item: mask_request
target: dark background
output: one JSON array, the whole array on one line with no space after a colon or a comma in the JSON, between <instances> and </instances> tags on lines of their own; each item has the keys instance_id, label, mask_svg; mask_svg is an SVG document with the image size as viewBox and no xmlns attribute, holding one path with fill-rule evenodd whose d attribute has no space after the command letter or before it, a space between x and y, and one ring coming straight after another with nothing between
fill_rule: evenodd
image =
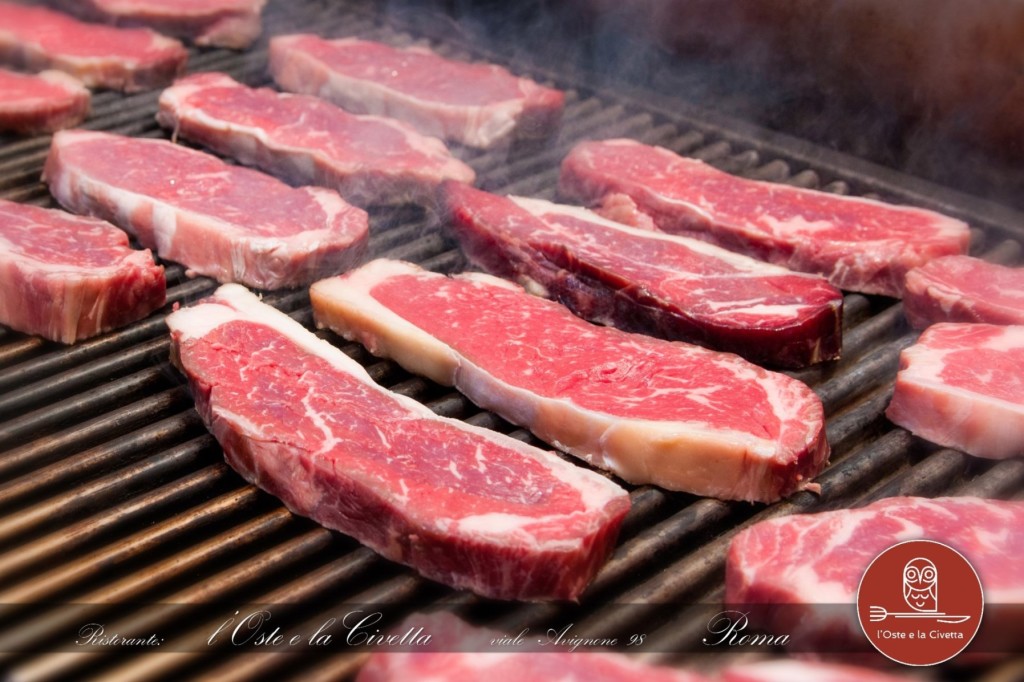
<instances>
[{"instance_id":1,"label":"dark background","mask_svg":"<svg viewBox=\"0 0 1024 682\"><path fill-rule=\"evenodd\" d=\"M491 0L392 0L389 10L423 21L450 21L449 30L536 65L584 70L614 86L623 83L659 94L676 96L690 104L782 132L946 186L1024 210L1024 3L1001 0L900 0L793 0L785 3L760 0L538 0L510 3Z\"/></svg>"}]
</instances>

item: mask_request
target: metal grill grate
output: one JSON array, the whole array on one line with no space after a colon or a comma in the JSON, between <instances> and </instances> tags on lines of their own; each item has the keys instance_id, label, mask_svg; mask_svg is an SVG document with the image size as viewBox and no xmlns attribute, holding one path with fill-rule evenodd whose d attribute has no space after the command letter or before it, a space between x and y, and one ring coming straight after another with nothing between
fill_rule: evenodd
<instances>
[{"instance_id":1,"label":"metal grill grate","mask_svg":"<svg viewBox=\"0 0 1024 682\"><path fill-rule=\"evenodd\" d=\"M983 462L915 440L884 419L900 350L914 340L897 302L854 294L845 299L844 359L835 364L792 373L810 384L824 401L833 453L819 496L804 492L767 507L705 499L644 486L631 489L633 505L616 552L578 605L497 603L442 588L380 558L351 540L288 513L276 500L247 485L224 464L219 447L202 426L178 374L170 367L164 317L172 304L192 302L215 289L211 279L188 279L179 265L168 264L168 307L143 322L68 348L0 328L0 603L8 617L0 620L0 636L25 648L0 653L0 665L13 671L15 679L185 679L195 677L223 680L338 679L353 673L361 657L355 653L306 657L276 653L231 655L218 651L111 652L87 655L66 651L67 638L83 623L66 602L106 605L106 617L127 631L160 631L170 640L209 635L225 618L210 603L303 603L313 624L343 603L387 603L396 619L418 607L445 604L478 621L514 628L558 620L597 632L642 624L657 651L673 651L697 637L684 614L672 622L643 609L623 610L621 604L713 601L721 598L724 551L733 534L747 523L784 514L853 506L892 494L970 494L1010 498L1024 495L1024 462ZM559 160L580 139L626 136L672 149L741 175L841 193L869 194L943 210L974 225L973 253L1007 264L1021 261L1021 215L820 149L691 109L669 98L590 83L587 74L543 71L512 62L511 66L568 91L565 122L557 138L542 147L514 149L510 154L455 150L479 173L479 185L491 191L553 198ZM417 28L406 18L379 16L369 2L271 1L265 15L268 35L303 30L332 35L352 34L396 44L425 43L449 57L503 60L503 53ZM370 255L411 260L441 272L464 268L464 259L434 219L415 206L372 210ZM530 439L528 434L477 408L459 394L416 377L327 332L319 332L367 367L377 382L424 402L437 412ZM52 206L39 176L49 140L0 138L0 197ZM139 136L165 136L154 121L157 93L126 96L102 92L86 127ZM220 70L254 86L265 83L266 37L247 53L192 50L189 71ZM311 329L311 310L305 290L269 294L264 298Z\"/></svg>"}]
</instances>

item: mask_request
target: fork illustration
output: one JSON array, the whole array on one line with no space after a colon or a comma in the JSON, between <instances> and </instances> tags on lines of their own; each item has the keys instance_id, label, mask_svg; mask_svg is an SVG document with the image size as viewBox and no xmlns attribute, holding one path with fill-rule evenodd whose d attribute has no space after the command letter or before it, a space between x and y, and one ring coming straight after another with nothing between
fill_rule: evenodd
<instances>
[{"instance_id":1,"label":"fork illustration","mask_svg":"<svg viewBox=\"0 0 1024 682\"><path fill-rule=\"evenodd\" d=\"M919 618L934 619L938 622L945 623L962 623L969 619L970 615L950 615L940 612L889 612L883 607L875 605L869 608L869 618L871 622L877 622L882 621L890 617L897 618Z\"/></svg>"}]
</instances>

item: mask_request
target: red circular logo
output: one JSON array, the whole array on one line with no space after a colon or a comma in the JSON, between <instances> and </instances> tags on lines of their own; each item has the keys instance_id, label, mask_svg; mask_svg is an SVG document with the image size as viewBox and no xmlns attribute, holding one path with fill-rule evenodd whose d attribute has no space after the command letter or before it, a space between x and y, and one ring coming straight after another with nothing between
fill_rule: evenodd
<instances>
[{"instance_id":1,"label":"red circular logo","mask_svg":"<svg viewBox=\"0 0 1024 682\"><path fill-rule=\"evenodd\" d=\"M878 651L896 662L917 666L933 665L949 660L964 650L974 637L980 626L984 605L981 583L973 567L959 552L941 543L925 540L915 540L898 544L884 551L871 563L862 577L857 596L858 617L864 633Z\"/></svg>"}]
</instances>

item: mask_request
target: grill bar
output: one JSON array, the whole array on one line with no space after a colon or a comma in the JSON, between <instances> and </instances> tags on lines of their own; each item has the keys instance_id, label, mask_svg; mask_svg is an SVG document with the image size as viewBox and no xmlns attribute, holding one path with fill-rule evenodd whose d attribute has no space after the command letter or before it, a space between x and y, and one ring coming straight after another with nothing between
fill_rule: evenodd
<instances>
[{"instance_id":1,"label":"grill bar","mask_svg":"<svg viewBox=\"0 0 1024 682\"><path fill-rule=\"evenodd\" d=\"M65 453L69 447L91 445L145 423L156 414L188 404L187 393L181 387L164 390L154 395L151 391L158 390L157 382L166 375L166 369L154 368L140 371L107 387L97 388L26 415L6 432L0 431L9 441L51 428L59 427L76 418L85 417L99 406L110 408L126 403L123 407L52 434L43 436L19 448L11 449L0 465L0 475L20 474L30 468L46 464Z\"/></svg>"},{"instance_id":2,"label":"grill bar","mask_svg":"<svg viewBox=\"0 0 1024 682\"><path fill-rule=\"evenodd\" d=\"M0 603L7 604L29 603L55 600L96 578L107 578L111 571L149 551L156 551L178 542L187 536L194 537L194 532L229 515L239 515L252 511L261 493L250 487L243 487L200 505L186 513L175 516L86 555L78 561L58 566L42 574L33 574L22 582L0 591Z\"/></svg>"},{"instance_id":3,"label":"grill bar","mask_svg":"<svg viewBox=\"0 0 1024 682\"><path fill-rule=\"evenodd\" d=\"M75 515L95 504L102 504L112 495L123 496L131 490L194 463L213 443L209 436L200 436L180 446L172 446L183 435L201 430L201 423L194 411L190 410L139 430L73 457L14 480L0 489L0 504L7 508L19 502L33 505L23 507L18 516L10 519L0 529L0 544L46 522ZM75 483L81 479L88 482L44 501L32 504L55 488ZM131 463L155 446L161 450L160 454ZM90 476L108 469L115 469L112 473L89 481Z\"/></svg>"},{"instance_id":4,"label":"grill bar","mask_svg":"<svg viewBox=\"0 0 1024 682\"><path fill-rule=\"evenodd\" d=\"M705 499L644 486L631 488L632 505L617 548L579 604L502 604L445 589L283 509L279 502L248 486L224 464L219 448L201 425L178 373L169 364L164 316L174 303L186 304L212 292L217 284L205 278L189 279L180 265L168 264L169 302L161 314L69 348L0 329L0 601L25 617L0 623L0 638L35 645L64 639L79 613L41 604L57 600L87 604L123 632L166 632L168 643L159 653L0 652L16 679L341 679L352 675L362 659L357 652L334 656L236 655L220 650L173 651L205 639L230 615L210 606L227 601L312 606L304 625L318 624L346 603L378 603L396 619L423 605L451 608L471 619L512 631L562 621L596 632L634 626L648 632L660 659L696 640L701 625L682 615L670 625L656 609L622 608L623 603L710 602L721 599L724 552L732 535L753 522L786 514L856 506L893 494L1023 496L1024 462L980 462L914 439L884 419L899 352L916 338L892 300L853 294L845 296L843 360L791 373L812 386L825 403L832 464L820 478L821 496L803 493L769 507ZM436 28L447 24L419 14L382 14L373 3L270 0L265 15L268 35L300 30L430 46L453 58L498 60L564 89L568 95L564 125L554 140L504 151L454 150L477 171L482 188L553 199L559 161L576 141L590 137L629 136L691 155L732 173L844 194L874 195L946 211L973 224L973 251L999 263L1020 264L1023 219L1013 211L925 183L651 93L641 96L627 84L594 83L588 73L555 70L509 57L515 46L483 46ZM464 269L467 263L431 212L405 206L372 208L370 254L412 260L443 273ZM374 380L428 405L433 411L540 444L524 431L472 405L461 395L410 374L325 330L317 333L366 366ZM53 205L39 177L49 141L0 138L0 196ZM145 136L167 136L154 121L157 93L99 93L87 127ZM247 53L192 50L190 70L223 70L252 85L266 85L266 42ZM311 328L312 315L306 291L268 293L264 299Z\"/></svg>"},{"instance_id":5,"label":"grill bar","mask_svg":"<svg viewBox=\"0 0 1024 682\"><path fill-rule=\"evenodd\" d=\"M0 560L0 577L6 584L12 578L21 577L30 569L38 570L60 559L73 556L76 549L101 539L109 533L130 530L139 525L149 516L158 514L175 505L181 505L197 497L201 499L219 486L235 480L228 475L227 465L218 463L140 496L131 499L122 505L113 506L102 513L79 521L30 543L19 546L16 552L6 552Z\"/></svg>"}]
</instances>

